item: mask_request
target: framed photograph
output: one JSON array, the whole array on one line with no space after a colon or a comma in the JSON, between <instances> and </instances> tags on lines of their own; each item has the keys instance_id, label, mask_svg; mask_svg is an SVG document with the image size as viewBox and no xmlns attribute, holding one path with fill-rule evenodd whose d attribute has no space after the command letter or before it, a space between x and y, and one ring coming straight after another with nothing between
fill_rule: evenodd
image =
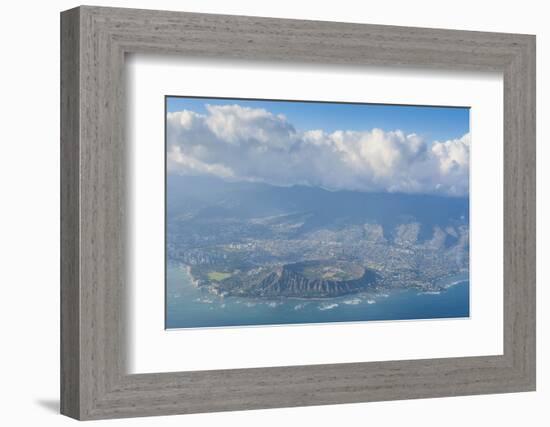
<instances>
[{"instance_id":1,"label":"framed photograph","mask_svg":"<svg viewBox=\"0 0 550 427\"><path fill-rule=\"evenodd\" d=\"M535 36L383 26L83 6L61 13L61 233L61 412L81 420L527 391L535 390Z\"/></svg>"},{"instance_id":2,"label":"framed photograph","mask_svg":"<svg viewBox=\"0 0 550 427\"><path fill-rule=\"evenodd\" d=\"M469 317L469 108L338 103L324 102L204 98L166 96L166 329L180 328L296 324Z\"/></svg>"}]
</instances>

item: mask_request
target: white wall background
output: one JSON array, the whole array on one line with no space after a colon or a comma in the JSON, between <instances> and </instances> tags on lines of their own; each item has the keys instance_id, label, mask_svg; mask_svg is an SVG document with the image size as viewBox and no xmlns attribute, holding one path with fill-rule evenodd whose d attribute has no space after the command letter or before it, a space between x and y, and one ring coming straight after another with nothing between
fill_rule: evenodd
<instances>
[{"instance_id":1,"label":"white wall background","mask_svg":"<svg viewBox=\"0 0 550 427\"><path fill-rule=\"evenodd\" d=\"M58 414L59 336L59 11L77 6L79 2L58 0L49 2L29 1L3 3L1 24L2 56L0 87L1 138L0 171L0 324L2 328L0 358L3 371L0 377L1 424L11 426L25 425L64 426L74 422ZM538 76L538 265L538 392L527 393L314 407L108 421L110 425L125 426L168 425L207 426L307 425L330 426L344 423L348 426L378 425L415 427L484 425L513 426L521 424L532 426L550 425L550 372L547 361L549 352L550 293L545 288L550 275L543 265L550 255L548 222L543 220L550 215L548 189L550 150L545 142L550 138L548 124L543 121L549 116L548 77L550 73L550 29L544 2L532 0L518 2L465 0L450 2L423 0L393 0L370 2L343 0L336 2L281 0L267 2L255 0L119 1L95 1L99 5L310 19L537 34Z\"/></svg>"}]
</instances>

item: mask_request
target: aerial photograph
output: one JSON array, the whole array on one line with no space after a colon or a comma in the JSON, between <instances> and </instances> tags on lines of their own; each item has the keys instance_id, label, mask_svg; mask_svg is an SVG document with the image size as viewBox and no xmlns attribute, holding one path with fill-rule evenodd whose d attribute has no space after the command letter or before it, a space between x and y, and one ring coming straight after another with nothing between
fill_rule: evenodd
<instances>
[{"instance_id":1,"label":"aerial photograph","mask_svg":"<svg viewBox=\"0 0 550 427\"><path fill-rule=\"evenodd\" d=\"M165 284L165 329L229 327L457 318L470 316L469 230L470 111L468 107L430 106L165 96L165 142L166 158L165 219L166 273Z\"/></svg>"}]
</instances>

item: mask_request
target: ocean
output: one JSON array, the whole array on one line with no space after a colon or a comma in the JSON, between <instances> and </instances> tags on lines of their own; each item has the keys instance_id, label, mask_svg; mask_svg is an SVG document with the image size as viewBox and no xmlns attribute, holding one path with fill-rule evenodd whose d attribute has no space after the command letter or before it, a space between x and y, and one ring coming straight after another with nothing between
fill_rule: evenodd
<instances>
[{"instance_id":1,"label":"ocean","mask_svg":"<svg viewBox=\"0 0 550 427\"><path fill-rule=\"evenodd\" d=\"M447 278L445 283L450 287L438 293L422 292L415 289L405 290L397 290L382 294L356 294L328 299L268 299L233 297L219 297L193 286L190 276L184 267L168 264L166 282L166 328L230 327L236 326L279 325L315 323L380 321L469 317L469 283L467 275Z\"/></svg>"}]
</instances>

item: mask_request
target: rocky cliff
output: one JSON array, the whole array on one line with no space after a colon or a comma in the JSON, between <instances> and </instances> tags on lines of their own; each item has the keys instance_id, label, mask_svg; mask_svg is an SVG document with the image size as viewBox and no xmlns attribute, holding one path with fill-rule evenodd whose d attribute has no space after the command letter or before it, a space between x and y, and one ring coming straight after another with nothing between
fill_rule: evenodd
<instances>
[{"instance_id":1,"label":"rocky cliff","mask_svg":"<svg viewBox=\"0 0 550 427\"><path fill-rule=\"evenodd\" d=\"M377 278L377 274L372 270L348 263L341 263L328 265L314 262L284 265L265 270L251 272L228 279L212 285L211 290L217 294L226 295L234 295L254 297L284 297L307 298L329 298L362 291L373 285Z\"/></svg>"}]
</instances>

